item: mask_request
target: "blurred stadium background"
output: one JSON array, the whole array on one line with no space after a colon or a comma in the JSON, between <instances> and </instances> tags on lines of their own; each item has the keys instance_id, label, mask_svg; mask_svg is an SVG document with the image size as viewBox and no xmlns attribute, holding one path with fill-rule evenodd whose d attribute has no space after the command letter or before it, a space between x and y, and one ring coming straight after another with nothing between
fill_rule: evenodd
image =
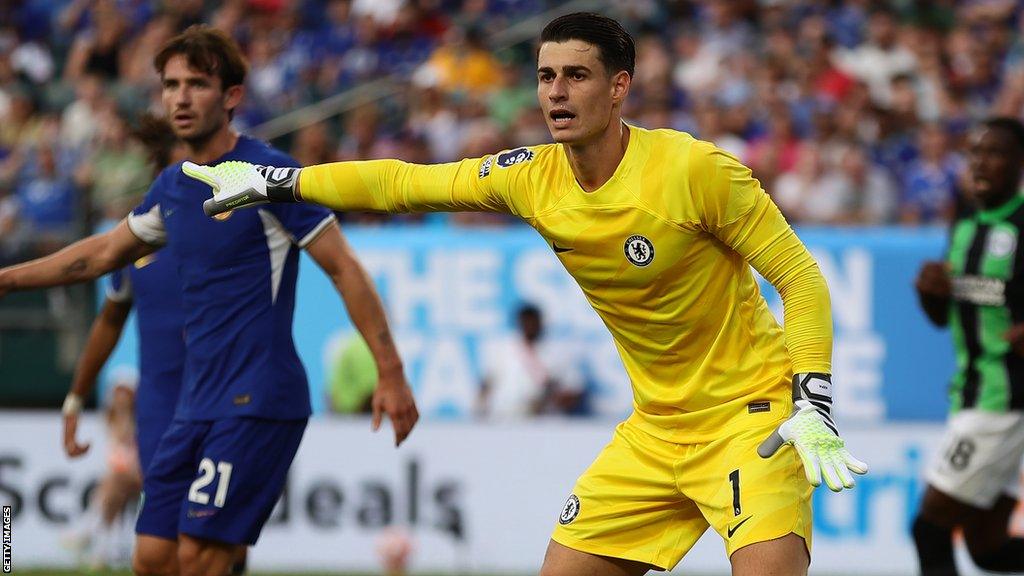
<instances>
[{"instance_id":1,"label":"blurred stadium background","mask_svg":"<svg viewBox=\"0 0 1024 576\"><path fill-rule=\"evenodd\" d=\"M835 306L837 403L844 436L873 469L851 494L816 493L815 574L912 575L916 567L907 528L920 495L919 473L937 444L953 360L947 336L929 327L916 305L911 282L921 261L942 255L945 223L960 199L965 131L987 114L1024 116L1024 2L1009 0L937 1L661 0L227 0L26 0L0 3L0 264L37 257L118 220L138 201L150 182L144 151L125 136L142 111L157 110L158 81L150 63L157 46L190 23L209 22L231 33L243 45L251 65L246 102L235 118L239 130L270 140L304 163L394 157L416 162L448 161L549 140L533 88L534 39L550 17L579 9L600 11L623 20L638 42L637 73L625 114L635 125L683 129L727 149L749 165L813 250L829 280ZM384 434L372 436L362 410L368 378L364 352L326 278L312 268L300 276L296 323L316 413L295 464L286 495L252 554L252 569L280 573L380 573L389 546L408 547L409 571L422 574L531 573L539 566L550 530L573 483L630 408L630 391L609 336L543 241L524 225L499 216L467 214L390 217L347 213L342 222L385 299L424 418L408 444L395 452ZM61 452L59 405L103 289L100 285L17 294L0 302L0 503L13 506L14 573L73 574L76 558L67 541L79 525L85 502L107 464L102 417L89 419L81 436L97 444L83 461L69 462ZM552 362L546 395L509 352L523 303L540 309ZM721 543L711 534L675 573L728 574ZM134 330L130 327L92 404L102 405L114 380L130 379L135 360ZM129 524L112 564L127 553ZM1024 533L1024 511L1014 525Z\"/></svg>"}]
</instances>

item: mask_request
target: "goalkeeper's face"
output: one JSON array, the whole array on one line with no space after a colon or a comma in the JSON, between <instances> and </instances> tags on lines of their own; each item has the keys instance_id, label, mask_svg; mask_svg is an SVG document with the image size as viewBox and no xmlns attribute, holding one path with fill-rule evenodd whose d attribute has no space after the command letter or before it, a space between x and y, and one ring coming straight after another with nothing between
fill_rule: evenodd
<instances>
[{"instance_id":1,"label":"goalkeeper's face","mask_svg":"<svg viewBox=\"0 0 1024 576\"><path fill-rule=\"evenodd\" d=\"M571 40L564 42L546 42L541 45L538 56L538 99L553 141L566 144L584 144L595 141L608 134L618 137L621 105L628 91L630 81L629 74L624 71L611 74L600 60L600 47L580 40Z\"/></svg>"},{"instance_id":2,"label":"goalkeeper's face","mask_svg":"<svg viewBox=\"0 0 1024 576\"><path fill-rule=\"evenodd\" d=\"M162 101L174 132L180 139L190 144L196 144L206 141L218 131L227 127L230 119L230 112L241 100L241 86L236 86L224 89L219 77L199 71L190 67L184 55L175 55L168 60L162 73Z\"/></svg>"}]
</instances>

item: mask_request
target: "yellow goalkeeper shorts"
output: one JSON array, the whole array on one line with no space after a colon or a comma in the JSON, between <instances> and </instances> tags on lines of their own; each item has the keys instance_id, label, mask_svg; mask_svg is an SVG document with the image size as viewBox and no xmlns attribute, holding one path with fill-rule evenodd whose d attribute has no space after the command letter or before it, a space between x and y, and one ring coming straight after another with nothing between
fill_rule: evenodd
<instances>
[{"instance_id":1,"label":"yellow goalkeeper shorts","mask_svg":"<svg viewBox=\"0 0 1024 576\"><path fill-rule=\"evenodd\" d=\"M783 447L772 457L764 460L756 452L758 446L782 421L773 418L770 425L761 422L735 434L703 444L678 444L658 439L626 422L617 427L612 440L578 480L558 520L552 539L566 547L593 554L644 562L661 569L672 569L710 526L723 537L728 555L747 545L772 540L793 533L803 538L810 552L812 524L811 487L807 481L799 458L792 447Z\"/></svg>"}]
</instances>

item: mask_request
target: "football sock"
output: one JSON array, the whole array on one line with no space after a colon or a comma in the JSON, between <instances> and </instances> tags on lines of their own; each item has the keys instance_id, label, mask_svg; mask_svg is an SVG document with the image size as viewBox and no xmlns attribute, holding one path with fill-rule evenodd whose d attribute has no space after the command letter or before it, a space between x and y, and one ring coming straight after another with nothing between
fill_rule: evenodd
<instances>
[{"instance_id":1,"label":"football sock","mask_svg":"<svg viewBox=\"0 0 1024 576\"><path fill-rule=\"evenodd\" d=\"M918 516L913 523L912 531L921 569L921 576L958 576L953 552L952 529L936 525Z\"/></svg>"},{"instance_id":2,"label":"football sock","mask_svg":"<svg viewBox=\"0 0 1024 576\"><path fill-rule=\"evenodd\" d=\"M985 571L1000 573L1015 573L1024 572L1024 538L1011 538L995 551L973 558L976 565Z\"/></svg>"}]
</instances>

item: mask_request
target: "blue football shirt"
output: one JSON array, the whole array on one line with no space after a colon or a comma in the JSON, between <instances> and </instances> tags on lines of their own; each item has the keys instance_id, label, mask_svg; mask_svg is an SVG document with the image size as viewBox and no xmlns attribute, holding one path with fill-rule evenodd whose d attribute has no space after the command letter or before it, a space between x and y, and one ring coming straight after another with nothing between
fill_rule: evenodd
<instances>
[{"instance_id":1,"label":"blue football shirt","mask_svg":"<svg viewBox=\"0 0 1024 576\"><path fill-rule=\"evenodd\" d=\"M145 471L161 437L173 419L181 390L185 360L184 325L181 301L181 285L178 278L177 265L169 251L164 250L140 259L132 264L111 274L107 298L112 301L131 304L135 310L138 333L139 381L135 402L140 460Z\"/></svg>"},{"instance_id":2,"label":"blue football shirt","mask_svg":"<svg viewBox=\"0 0 1024 576\"><path fill-rule=\"evenodd\" d=\"M186 364L177 419L208 420L240 416L274 419L307 418L311 412L307 379L293 343L292 327L299 252L335 221L329 210L305 204L272 204L236 211L219 220L207 217L202 209L203 201L210 197L210 186L185 176L177 163L160 172L143 201L128 218L128 226L144 242L166 248L178 264L185 328ZM233 150L210 164L233 160L276 166L298 166L294 159L257 140L242 135Z\"/></svg>"}]
</instances>

